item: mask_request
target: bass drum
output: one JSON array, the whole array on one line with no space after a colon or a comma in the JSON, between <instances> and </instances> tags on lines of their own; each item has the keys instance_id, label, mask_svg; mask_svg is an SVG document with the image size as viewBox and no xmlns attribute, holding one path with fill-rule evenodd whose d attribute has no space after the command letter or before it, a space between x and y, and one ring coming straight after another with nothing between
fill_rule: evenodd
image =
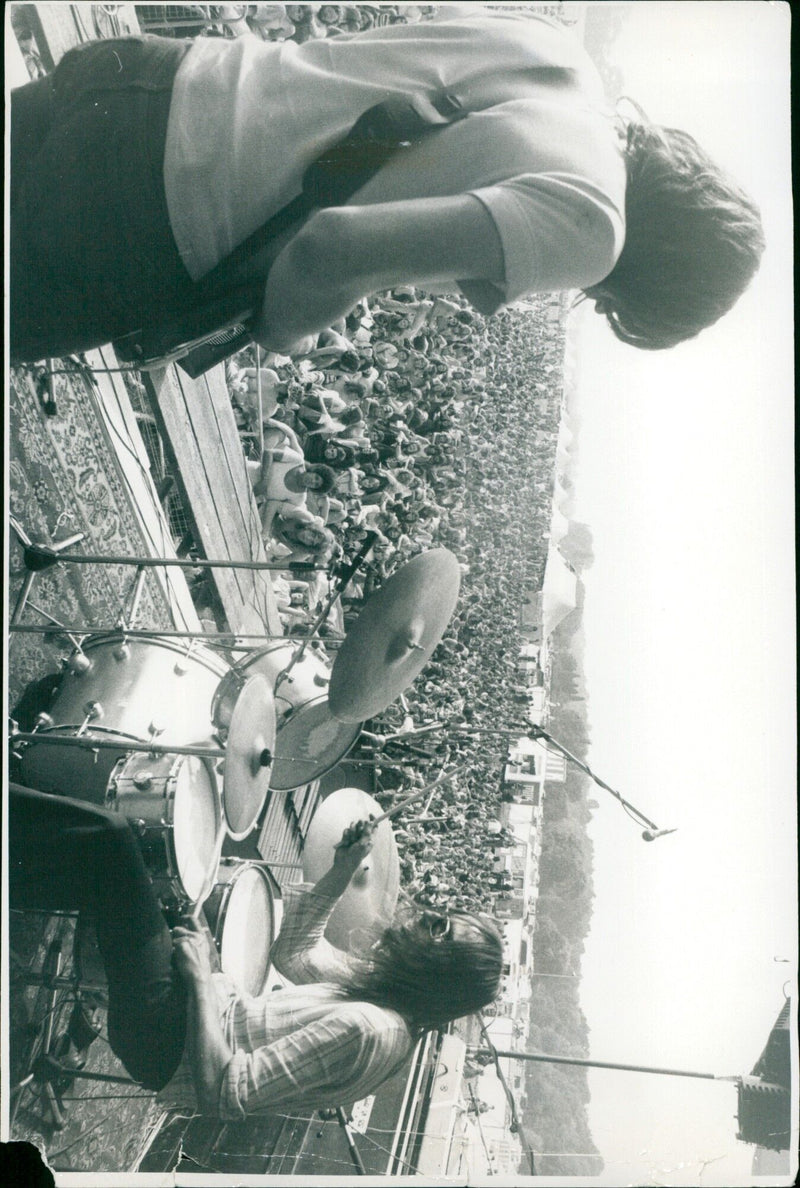
<instances>
[{"instance_id":1,"label":"bass drum","mask_svg":"<svg viewBox=\"0 0 800 1188\"><path fill-rule=\"evenodd\" d=\"M333 717L328 704L327 690L331 670L326 658L309 648L285 679L279 679L301 646L294 641L273 643L251 654L228 673L217 689L211 715L217 727L224 729L229 723L235 702L245 680L257 672L264 673L273 689L277 722L275 757L270 788L281 791L293 790L321 777L338 764L353 747L361 730L361 724L345 723Z\"/></svg>"},{"instance_id":2,"label":"bass drum","mask_svg":"<svg viewBox=\"0 0 800 1188\"><path fill-rule=\"evenodd\" d=\"M216 882L203 909L219 955L221 968L232 980L240 992L252 996L259 996L265 989L270 968L269 955L278 930L279 916L275 897L278 893L267 870L261 864L236 858L223 858L219 865Z\"/></svg>"},{"instance_id":3,"label":"bass drum","mask_svg":"<svg viewBox=\"0 0 800 1188\"><path fill-rule=\"evenodd\" d=\"M89 728L136 740L156 741L160 744L190 745L210 741L212 737L211 705L220 680L231 668L228 663L208 648L193 641L190 646L168 639L127 638L121 633L92 636L83 643L83 651L90 664L85 673L66 673L47 712L54 728L76 732L92 712ZM40 732L45 739L47 729Z\"/></svg>"}]
</instances>

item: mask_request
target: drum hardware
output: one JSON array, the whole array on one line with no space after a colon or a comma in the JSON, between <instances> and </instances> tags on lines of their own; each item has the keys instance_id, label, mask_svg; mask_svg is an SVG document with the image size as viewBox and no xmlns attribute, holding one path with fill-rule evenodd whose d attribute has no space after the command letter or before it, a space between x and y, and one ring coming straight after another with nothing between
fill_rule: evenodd
<instances>
[{"instance_id":1,"label":"drum hardware","mask_svg":"<svg viewBox=\"0 0 800 1188\"><path fill-rule=\"evenodd\" d=\"M25 732L17 730L12 736L16 742L46 742L48 746L73 747L86 750L113 750L147 754L152 756L165 755L185 755L205 759L223 759L227 752L220 748L201 746L185 746L174 744L158 744L132 738L124 738L118 737L114 740L105 740L93 735L81 734L52 734L45 735L34 732Z\"/></svg>"},{"instance_id":2,"label":"drum hardware","mask_svg":"<svg viewBox=\"0 0 800 1188\"><path fill-rule=\"evenodd\" d=\"M12 624L18 622L24 610L32 588L36 573L48 568L57 563L62 551L79 543L85 538L85 533L78 533L47 546L35 543L28 535L18 520L13 515L9 517L10 525L23 549L23 561L27 572L10 620Z\"/></svg>"},{"instance_id":3,"label":"drum hardware","mask_svg":"<svg viewBox=\"0 0 800 1188\"><path fill-rule=\"evenodd\" d=\"M126 640L123 638L119 645L113 650L112 655L117 662L124 662L130 659L131 651L130 647Z\"/></svg>"},{"instance_id":4,"label":"drum hardware","mask_svg":"<svg viewBox=\"0 0 800 1188\"><path fill-rule=\"evenodd\" d=\"M316 565L310 562L296 562L238 561L230 559L209 559L166 557L141 557L120 555L88 554L61 555L57 553L57 545L31 545L28 551L33 561L38 564L39 569L47 568L57 563L67 562L92 565L130 565L152 568L180 567L189 569L204 568L217 568L274 571L325 572L328 567ZM63 547L75 544L83 535L58 543Z\"/></svg>"},{"instance_id":5,"label":"drum hardware","mask_svg":"<svg viewBox=\"0 0 800 1188\"><path fill-rule=\"evenodd\" d=\"M222 640L231 651L251 651L251 645L232 641L250 640L254 644L291 640L301 642L322 643L328 648L338 648L345 640L317 635L283 633L278 634L247 632L198 632L169 630L120 628L118 624L114 627L100 626L93 628L93 634L108 635L123 629L125 640L193 639L200 643L212 644ZM62 634L68 637L75 648L80 647L69 633L87 634L85 630L55 622L50 625L30 624L10 624L8 628L9 633L52 635Z\"/></svg>"},{"instance_id":6,"label":"drum hardware","mask_svg":"<svg viewBox=\"0 0 800 1188\"><path fill-rule=\"evenodd\" d=\"M56 725L51 715L44 711L40 711L36 716L34 724L34 731L41 729L48 729Z\"/></svg>"},{"instance_id":7,"label":"drum hardware","mask_svg":"<svg viewBox=\"0 0 800 1188\"><path fill-rule=\"evenodd\" d=\"M124 606L120 622L120 626L124 627L132 626L136 619L145 581L146 571L143 566L138 566L136 572L131 592L129 598L129 606L126 613Z\"/></svg>"},{"instance_id":8,"label":"drum hardware","mask_svg":"<svg viewBox=\"0 0 800 1188\"><path fill-rule=\"evenodd\" d=\"M326 619L333 605L341 596L349 583L371 550L377 537L376 532L367 532L363 541L353 560L342 569L325 599L321 610L310 626L309 636L303 639L299 648L283 673L278 674L275 681L274 690L276 694L281 681L287 680L292 668L302 660L311 637L316 634Z\"/></svg>"},{"instance_id":9,"label":"drum hardware","mask_svg":"<svg viewBox=\"0 0 800 1188\"><path fill-rule=\"evenodd\" d=\"M361 729L361 724L344 724L334 718L329 709L326 695L329 673L324 655L315 649L308 649L289 675L290 663L298 646L295 641L283 639L252 653L232 667L220 683L214 697L211 716L218 729L224 729L244 680L253 673L262 673L274 693L274 710L276 717L275 759L270 786L274 791L290 791L319 778L334 767L355 744ZM285 679L279 684L276 679L282 673Z\"/></svg>"},{"instance_id":10,"label":"drum hardware","mask_svg":"<svg viewBox=\"0 0 800 1188\"><path fill-rule=\"evenodd\" d=\"M84 707L85 718L77 731L77 736L83 736L90 722L103 718L103 707L98 701L89 701Z\"/></svg>"},{"instance_id":11,"label":"drum hardware","mask_svg":"<svg viewBox=\"0 0 800 1188\"><path fill-rule=\"evenodd\" d=\"M92 662L80 647L70 655L67 664L68 671L75 676L82 676L92 668Z\"/></svg>"},{"instance_id":12,"label":"drum hardware","mask_svg":"<svg viewBox=\"0 0 800 1188\"><path fill-rule=\"evenodd\" d=\"M67 628L57 619L36 604L30 599L28 604L32 610L46 618L52 626L52 628L46 628L40 626L34 629L45 634L56 628L68 639L76 653L80 653L82 650L80 639L87 633L81 630L71 630Z\"/></svg>"}]
</instances>

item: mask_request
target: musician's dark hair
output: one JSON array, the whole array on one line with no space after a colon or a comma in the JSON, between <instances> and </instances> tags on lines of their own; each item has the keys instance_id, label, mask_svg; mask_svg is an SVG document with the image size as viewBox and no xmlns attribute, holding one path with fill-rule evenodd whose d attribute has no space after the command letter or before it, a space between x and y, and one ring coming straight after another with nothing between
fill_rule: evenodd
<instances>
[{"instance_id":1,"label":"musician's dark hair","mask_svg":"<svg viewBox=\"0 0 800 1188\"><path fill-rule=\"evenodd\" d=\"M719 168L689 134L680 130L651 124L635 103L640 119L623 121L627 178L624 246L616 265L605 279L584 291L606 317L614 334L623 342L648 350L668 348L695 336L730 310L749 284L758 267L765 244L759 209L740 187Z\"/></svg>"},{"instance_id":2,"label":"musician's dark hair","mask_svg":"<svg viewBox=\"0 0 800 1188\"><path fill-rule=\"evenodd\" d=\"M322 454L330 446L334 446L341 454L341 458L336 461L334 469L345 469L354 465L356 461L356 452L353 447L332 437L326 440L324 444ZM331 465L327 459L324 465Z\"/></svg>"},{"instance_id":3,"label":"musician's dark hair","mask_svg":"<svg viewBox=\"0 0 800 1188\"><path fill-rule=\"evenodd\" d=\"M352 996L397 1011L415 1028L426 1029L441 1027L462 1016L478 1011L496 998L499 993L503 962L501 934L490 920L470 913L451 912L449 933L438 939L432 937L424 916L395 924L384 932L365 960L359 963L347 980L347 989ZM457 929L467 935L453 936L453 923L460 920L469 925L469 929Z\"/></svg>"},{"instance_id":4,"label":"musician's dark hair","mask_svg":"<svg viewBox=\"0 0 800 1188\"><path fill-rule=\"evenodd\" d=\"M319 496L329 493L335 486L339 477L335 471L329 466L323 463L315 463L306 465L306 472L315 474L322 479L320 486L315 489L315 493Z\"/></svg>"}]
</instances>

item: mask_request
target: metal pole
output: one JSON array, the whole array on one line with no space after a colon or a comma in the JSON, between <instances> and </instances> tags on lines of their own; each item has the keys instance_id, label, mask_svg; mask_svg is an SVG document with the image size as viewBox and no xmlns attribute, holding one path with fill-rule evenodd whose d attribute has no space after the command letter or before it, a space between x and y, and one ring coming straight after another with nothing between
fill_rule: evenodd
<instances>
[{"instance_id":1,"label":"metal pole","mask_svg":"<svg viewBox=\"0 0 800 1188\"><path fill-rule=\"evenodd\" d=\"M310 639L314 642L323 642L326 647L338 647L344 640L320 636L239 632L213 632L162 630L158 628L136 629L121 627L118 623L111 626L78 627L54 622L50 625L32 624L11 624L8 629L10 633L79 636L112 634L122 637L156 639L164 638L191 639L214 641L227 641L230 650L249 650L231 641L240 640L268 641L305 640Z\"/></svg>"},{"instance_id":2,"label":"metal pole","mask_svg":"<svg viewBox=\"0 0 800 1188\"><path fill-rule=\"evenodd\" d=\"M80 645L78 635L83 633L68 633L61 622L38 606L29 599L29 606L48 620L51 625L51 628L65 633L70 642L76 650L80 650ZM25 630L20 626L12 626L9 630ZM49 631L49 628L40 628L40 630Z\"/></svg>"},{"instance_id":3,"label":"metal pole","mask_svg":"<svg viewBox=\"0 0 800 1188\"><path fill-rule=\"evenodd\" d=\"M23 612L31 590L37 571L28 571L26 575L11 617L11 624L13 630L13 625L17 623Z\"/></svg>"},{"instance_id":4,"label":"metal pole","mask_svg":"<svg viewBox=\"0 0 800 1188\"><path fill-rule=\"evenodd\" d=\"M622 805L628 809L643 823L651 829L658 831L658 826L628 802L614 789L596 775L587 764L578 758L539 726L533 726L528 732L528 736L535 741L545 740L548 745L552 745L565 757L587 774L594 782L614 796Z\"/></svg>"},{"instance_id":5,"label":"metal pole","mask_svg":"<svg viewBox=\"0 0 800 1188\"><path fill-rule=\"evenodd\" d=\"M471 1049L471 1054L513 1059L619 1070L731 1082L738 1082L741 1078L737 1076L723 1076L709 1073L652 1066L642 1066L630 1064L560 1056L552 1054L505 1051L487 1048Z\"/></svg>"},{"instance_id":6,"label":"metal pole","mask_svg":"<svg viewBox=\"0 0 800 1188\"><path fill-rule=\"evenodd\" d=\"M53 563L68 562L101 565L131 565L158 568L162 567L199 568L220 568L275 571L318 572L327 570L327 566L317 566L310 562L296 562L236 561L229 559L203 559L125 556L115 555L56 554L52 556ZM32 548L28 550L49 559L52 550L46 548Z\"/></svg>"},{"instance_id":7,"label":"metal pole","mask_svg":"<svg viewBox=\"0 0 800 1188\"><path fill-rule=\"evenodd\" d=\"M142 567L138 567L135 577L133 587L130 598L130 608L126 617L127 622L132 625L135 621L137 616L145 579L145 571Z\"/></svg>"},{"instance_id":8,"label":"metal pole","mask_svg":"<svg viewBox=\"0 0 800 1188\"><path fill-rule=\"evenodd\" d=\"M349 1150L354 1163L360 1175L367 1175L366 1168L354 1141L350 1124L344 1111L341 1107L337 1107L336 1112L339 1123L345 1135Z\"/></svg>"},{"instance_id":9,"label":"metal pole","mask_svg":"<svg viewBox=\"0 0 800 1188\"><path fill-rule=\"evenodd\" d=\"M222 759L226 758L226 751L218 747L188 746L149 743L145 740L138 740L120 737L113 741L99 738L85 734L78 736L55 734L51 732L26 732L16 731L9 736L12 744L19 742L44 743L48 745L65 746L88 750L106 749L121 752L138 752L155 755L181 754L205 758Z\"/></svg>"}]
</instances>

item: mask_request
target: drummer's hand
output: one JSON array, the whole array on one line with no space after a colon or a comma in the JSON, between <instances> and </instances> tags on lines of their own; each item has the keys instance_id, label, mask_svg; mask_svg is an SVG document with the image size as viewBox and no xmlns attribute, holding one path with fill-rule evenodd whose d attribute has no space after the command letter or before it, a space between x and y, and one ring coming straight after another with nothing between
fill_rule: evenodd
<instances>
[{"instance_id":1,"label":"drummer's hand","mask_svg":"<svg viewBox=\"0 0 800 1188\"><path fill-rule=\"evenodd\" d=\"M336 846L334 852L334 868L341 870L348 870L351 875L357 870L371 850L373 845L373 823L374 815L370 815L369 819L352 823L344 832L341 840Z\"/></svg>"},{"instance_id":2,"label":"drummer's hand","mask_svg":"<svg viewBox=\"0 0 800 1188\"><path fill-rule=\"evenodd\" d=\"M185 980L205 981L209 978L213 970L209 948L208 937L197 921L185 916L181 925L172 929L175 963L178 971Z\"/></svg>"}]
</instances>

